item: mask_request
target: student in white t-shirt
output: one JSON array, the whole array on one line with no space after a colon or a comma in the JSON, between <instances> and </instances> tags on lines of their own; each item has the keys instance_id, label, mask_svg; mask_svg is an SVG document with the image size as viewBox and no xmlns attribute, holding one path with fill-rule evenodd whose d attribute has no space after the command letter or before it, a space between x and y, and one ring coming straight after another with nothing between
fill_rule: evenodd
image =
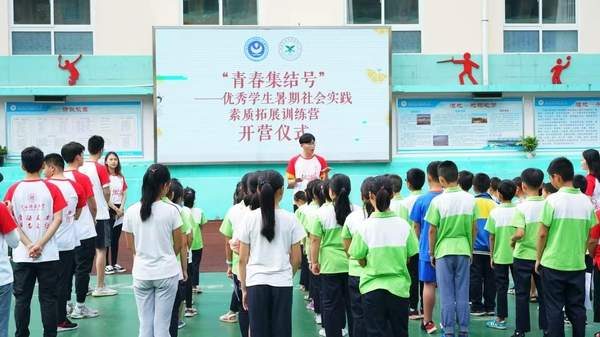
<instances>
[{"instance_id":1,"label":"student in white t-shirt","mask_svg":"<svg viewBox=\"0 0 600 337\"><path fill-rule=\"evenodd\" d=\"M300 266L301 260L301 251L300 244L305 235L304 230L293 213L279 208L279 204L283 196L284 178L276 171L266 171L261 174L259 185L260 208L249 213L240 229L239 235L240 245L240 252L239 273L242 291L242 304L248 310L250 318L250 330L253 337L270 337L275 336L292 337L292 302L293 276Z\"/></svg>"},{"instance_id":2,"label":"student in white t-shirt","mask_svg":"<svg viewBox=\"0 0 600 337\"><path fill-rule=\"evenodd\" d=\"M89 157L78 170L89 177L92 183L97 210L95 217L96 237L95 243L96 249L95 263L96 271L96 287L92 293L94 297L112 296L118 294L117 290L106 287L105 282L106 252L110 244L111 227L108 203L110 196L110 179L106 167L98 162L104 151L104 140L101 136L95 135L88 140L88 147Z\"/></svg>"},{"instance_id":3,"label":"student in white t-shirt","mask_svg":"<svg viewBox=\"0 0 600 337\"><path fill-rule=\"evenodd\" d=\"M14 280L13 291L15 298L15 316L16 336L29 336L30 306L35 285L37 280L40 307L45 336L57 336L56 298L57 273L59 254L53 235L57 232L62 220L62 210L66 207L66 203L59 189L54 185L40 179L44 156L42 151L35 147L28 147L21 152L21 165L25 173L25 179L14 184L7 191L4 200L9 203L16 221L19 226L21 241L18 246L13 252L14 270Z\"/></svg>"},{"instance_id":4,"label":"student in white t-shirt","mask_svg":"<svg viewBox=\"0 0 600 337\"><path fill-rule=\"evenodd\" d=\"M76 235L79 243L75 249L75 275L74 279L76 296L76 305L68 302L67 314L72 319L79 319L94 318L99 316L99 311L89 307L85 303L89 287L90 275L92 270L95 252L96 231L95 226L95 217L97 210L92 183L89 177L78 170L84 163L84 154L85 148L82 144L75 142L70 142L61 147L61 155L66 163L66 168L63 173L65 177L81 185L85 193L87 205L83 207L80 217L75 222Z\"/></svg>"},{"instance_id":5,"label":"student in white t-shirt","mask_svg":"<svg viewBox=\"0 0 600 337\"><path fill-rule=\"evenodd\" d=\"M20 238L17 226L12 216L10 211L4 203L0 201L0 336L8 336L8 329L10 313L13 285L13 274L10 262L7 253L9 247L13 249L17 248Z\"/></svg>"},{"instance_id":6,"label":"student in white t-shirt","mask_svg":"<svg viewBox=\"0 0 600 337\"><path fill-rule=\"evenodd\" d=\"M132 272L134 293L138 310L138 315L140 323L139 332L139 337L170 337L169 328L171 317L171 313L177 292L179 279L181 278L181 268L175 253L180 251L182 246L181 219L179 211L171 202L161 200L169 193L170 183L170 174L168 168L159 164L153 164L148 169L143 178L141 201L129 207L125 213L123 227L126 239L134 255L134 259Z\"/></svg>"},{"instance_id":7,"label":"student in white t-shirt","mask_svg":"<svg viewBox=\"0 0 600 337\"><path fill-rule=\"evenodd\" d=\"M52 153L45 156L44 161L44 174L47 178L46 181L58 187L66 201L67 205L63 210L62 217L62 221L54 237L59 253L59 262L57 272L58 276L57 287L57 312L58 332L73 330L78 328L77 324L71 322L67 317L67 302L71 296L72 279L74 274L75 266L75 249L80 243L75 228L75 222L80 216L82 209L86 204L86 197L83 188L77 182L67 179L64 175L64 159L58 154Z\"/></svg>"},{"instance_id":8,"label":"student in white t-shirt","mask_svg":"<svg viewBox=\"0 0 600 337\"><path fill-rule=\"evenodd\" d=\"M126 200L127 184L124 176L122 172L120 158L116 152L111 151L106 154L104 162L109 174L110 186L110 198L108 203L110 220L112 225L110 239L110 246L107 250L106 255L106 261L105 274L108 275L116 273L122 273L127 270L117 263L118 257L119 240L121 235L123 218ZM109 261L109 250L111 255Z\"/></svg>"}]
</instances>

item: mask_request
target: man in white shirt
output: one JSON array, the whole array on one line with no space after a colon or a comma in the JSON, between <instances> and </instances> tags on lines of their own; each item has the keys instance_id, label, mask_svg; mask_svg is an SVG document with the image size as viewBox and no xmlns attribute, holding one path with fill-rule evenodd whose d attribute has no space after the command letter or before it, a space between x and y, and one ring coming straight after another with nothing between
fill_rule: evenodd
<instances>
[{"instance_id":1,"label":"man in white shirt","mask_svg":"<svg viewBox=\"0 0 600 337\"><path fill-rule=\"evenodd\" d=\"M83 208L86 204L86 198L83 188L77 182L67 179L64 175L64 159L58 154L52 153L45 156L44 161L44 174L47 178L46 181L58 187L65 199L67 205L63 210L62 221L54 237L59 253L59 267L57 270L58 279L57 284L57 310L58 332L73 330L78 328L77 324L71 322L67 317L67 302L71 296L72 279L74 274L75 248L80 245L75 228L75 222L79 217Z\"/></svg>"},{"instance_id":2,"label":"man in white shirt","mask_svg":"<svg viewBox=\"0 0 600 337\"><path fill-rule=\"evenodd\" d=\"M96 264L95 262L97 282L95 290L91 293L95 297L108 296L112 296L118 293L116 290L106 287L105 282L106 251L110 244L111 227L108 204L110 197L110 180L107 169L104 165L98 163L104 151L104 140L101 136L93 135L88 141L88 146L89 158L78 170L88 176L92 182L95 202L96 200L97 212L95 217L96 223Z\"/></svg>"},{"instance_id":3,"label":"man in white shirt","mask_svg":"<svg viewBox=\"0 0 600 337\"><path fill-rule=\"evenodd\" d=\"M54 236L62 220L62 211L65 207L66 203L59 189L55 186L40 179L40 172L42 168L44 156L40 149L33 147L28 147L21 152L21 165L25 173L25 179L14 184L7 191L4 200L9 203L18 226L21 241L13 252L14 270L15 322L16 329L15 336L22 337L29 337L30 306L36 280L39 286L38 293L45 337L53 337L57 335L56 298L57 272L59 255Z\"/></svg>"},{"instance_id":4,"label":"man in white shirt","mask_svg":"<svg viewBox=\"0 0 600 337\"><path fill-rule=\"evenodd\" d=\"M326 179L330 170L326 161L325 158L315 154L315 136L309 133L305 133L299 138L299 142L302 149L302 153L291 158L288 164L286 171L288 186L289 189L294 189L294 193L298 191L304 191L310 181L318 179ZM295 206L293 210L297 210Z\"/></svg>"},{"instance_id":5,"label":"man in white shirt","mask_svg":"<svg viewBox=\"0 0 600 337\"><path fill-rule=\"evenodd\" d=\"M80 217L75 222L76 235L79 243L75 250L75 281L76 305L68 304L67 314L73 319L93 318L99 316L99 312L85 305L85 302L89 288L90 274L92 270L95 251L96 232L95 227L95 216L97 209L92 184L89 178L77 170L84 164L83 156L85 148L82 144L75 142L71 142L62 146L61 155L67 164L67 167L64 172L64 176L73 181L78 183L83 188L87 205L83 207Z\"/></svg>"}]
</instances>

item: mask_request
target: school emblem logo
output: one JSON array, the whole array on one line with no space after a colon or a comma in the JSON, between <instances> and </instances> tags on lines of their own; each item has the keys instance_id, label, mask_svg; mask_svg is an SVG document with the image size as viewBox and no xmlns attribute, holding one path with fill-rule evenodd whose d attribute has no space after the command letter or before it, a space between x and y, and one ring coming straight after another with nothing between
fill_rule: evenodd
<instances>
[{"instance_id":1,"label":"school emblem logo","mask_svg":"<svg viewBox=\"0 0 600 337\"><path fill-rule=\"evenodd\" d=\"M538 104L539 106L543 106L544 105L544 101L545 100L542 99L538 100Z\"/></svg>"},{"instance_id":2,"label":"school emblem logo","mask_svg":"<svg viewBox=\"0 0 600 337\"><path fill-rule=\"evenodd\" d=\"M258 62L263 60L267 57L269 49L267 42L263 39L259 37L252 37L245 42L244 50L246 57L252 61Z\"/></svg>"},{"instance_id":3,"label":"school emblem logo","mask_svg":"<svg viewBox=\"0 0 600 337\"><path fill-rule=\"evenodd\" d=\"M297 38L293 37L286 37L280 42L279 47L279 53L282 58L288 61L292 61L297 60L301 56L302 52L302 46L300 42Z\"/></svg>"}]
</instances>

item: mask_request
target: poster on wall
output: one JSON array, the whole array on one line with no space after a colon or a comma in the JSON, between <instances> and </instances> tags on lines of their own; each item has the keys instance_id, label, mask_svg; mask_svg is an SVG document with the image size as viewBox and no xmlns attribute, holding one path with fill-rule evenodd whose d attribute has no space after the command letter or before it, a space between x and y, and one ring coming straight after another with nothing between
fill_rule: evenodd
<instances>
[{"instance_id":1,"label":"poster on wall","mask_svg":"<svg viewBox=\"0 0 600 337\"><path fill-rule=\"evenodd\" d=\"M579 148L598 147L600 144L600 98L549 98L537 97L535 100L535 133L539 142L539 147L548 149L553 148Z\"/></svg>"},{"instance_id":2,"label":"poster on wall","mask_svg":"<svg viewBox=\"0 0 600 337\"><path fill-rule=\"evenodd\" d=\"M91 135L101 135L105 140L105 151L115 151L122 156L139 157L143 156L142 139L142 112L141 101L129 101L127 102L74 102L53 104L28 102L6 102L6 116L7 144L9 152L9 158L15 159L19 157L22 149L29 146L36 146L46 153L54 152L59 153L62 146L71 141L75 141L87 146L87 141Z\"/></svg>"},{"instance_id":3,"label":"poster on wall","mask_svg":"<svg viewBox=\"0 0 600 337\"><path fill-rule=\"evenodd\" d=\"M391 160L390 137L390 31L386 28L361 27L357 28L208 28L155 28L157 161L165 163L188 164L271 162L284 162L300 151L298 139L305 131L316 136L317 152L331 161L387 161Z\"/></svg>"},{"instance_id":4,"label":"poster on wall","mask_svg":"<svg viewBox=\"0 0 600 337\"><path fill-rule=\"evenodd\" d=\"M497 150L514 149L517 143L523 134L523 104L521 98L509 98L494 100L453 99L408 99L398 98L397 103L397 126L398 152L461 150Z\"/></svg>"}]
</instances>

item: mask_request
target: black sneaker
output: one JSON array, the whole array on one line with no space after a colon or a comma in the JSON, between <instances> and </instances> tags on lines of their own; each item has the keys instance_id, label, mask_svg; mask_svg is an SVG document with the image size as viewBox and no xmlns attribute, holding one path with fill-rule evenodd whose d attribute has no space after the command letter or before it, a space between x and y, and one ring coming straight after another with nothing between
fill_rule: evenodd
<instances>
[{"instance_id":1,"label":"black sneaker","mask_svg":"<svg viewBox=\"0 0 600 337\"><path fill-rule=\"evenodd\" d=\"M57 327L57 332L61 332L74 330L78 328L78 324L70 322L68 319L63 322L58 324Z\"/></svg>"},{"instance_id":2,"label":"black sneaker","mask_svg":"<svg viewBox=\"0 0 600 337\"><path fill-rule=\"evenodd\" d=\"M471 310L470 314L473 316L475 316L480 317L486 315L486 312L484 310L478 309L474 309L476 310Z\"/></svg>"},{"instance_id":3,"label":"black sneaker","mask_svg":"<svg viewBox=\"0 0 600 337\"><path fill-rule=\"evenodd\" d=\"M525 337L525 333L523 332L515 331L511 337Z\"/></svg>"},{"instance_id":4,"label":"black sneaker","mask_svg":"<svg viewBox=\"0 0 600 337\"><path fill-rule=\"evenodd\" d=\"M419 320L423 318L423 316L419 311L414 309L410 309L409 314L409 320Z\"/></svg>"}]
</instances>

